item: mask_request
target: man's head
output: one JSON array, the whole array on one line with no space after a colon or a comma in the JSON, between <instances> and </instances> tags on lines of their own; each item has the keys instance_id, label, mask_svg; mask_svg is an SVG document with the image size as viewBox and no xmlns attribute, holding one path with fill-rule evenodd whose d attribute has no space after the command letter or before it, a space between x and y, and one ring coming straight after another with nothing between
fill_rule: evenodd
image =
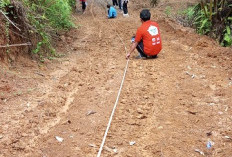
<instances>
[{"instance_id":1,"label":"man's head","mask_svg":"<svg viewBox=\"0 0 232 157\"><path fill-rule=\"evenodd\" d=\"M107 3L107 8L108 8L112 7L108 4Z\"/></svg>"},{"instance_id":2,"label":"man's head","mask_svg":"<svg viewBox=\"0 0 232 157\"><path fill-rule=\"evenodd\" d=\"M149 20L150 20L151 14L149 10L147 9L145 9L140 12L140 17L143 22L145 22Z\"/></svg>"}]
</instances>

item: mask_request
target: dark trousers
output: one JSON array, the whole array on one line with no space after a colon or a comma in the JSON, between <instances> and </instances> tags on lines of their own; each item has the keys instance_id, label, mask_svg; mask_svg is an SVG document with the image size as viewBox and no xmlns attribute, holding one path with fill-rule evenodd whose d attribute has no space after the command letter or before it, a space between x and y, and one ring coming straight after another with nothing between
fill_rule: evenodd
<instances>
[{"instance_id":1,"label":"dark trousers","mask_svg":"<svg viewBox=\"0 0 232 157\"><path fill-rule=\"evenodd\" d=\"M147 56L144 52L144 47L142 39L138 44L136 48L138 51L141 57L147 57Z\"/></svg>"},{"instance_id":2,"label":"dark trousers","mask_svg":"<svg viewBox=\"0 0 232 157\"><path fill-rule=\"evenodd\" d=\"M121 0L118 0L119 8L120 9L122 9L122 5Z\"/></svg>"},{"instance_id":3,"label":"dark trousers","mask_svg":"<svg viewBox=\"0 0 232 157\"><path fill-rule=\"evenodd\" d=\"M116 4L118 7L118 3L117 0L112 0L113 2L114 7Z\"/></svg>"},{"instance_id":4,"label":"dark trousers","mask_svg":"<svg viewBox=\"0 0 232 157\"><path fill-rule=\"evenodd\" d=\"M86 2L83 2L82 0L82 10L85 11L86 7Z\"/></svg>"},{"instance_id":5,"label":"dark trousers","mask_svg":"<svg viewBox=\"0 0 232 157\"><path fill-rule=\"evenodd\" d=\"M145 58L149 57L144 53L144 47L143 40L141 40L138 44L136 48L139 53L141 57L147 57ZM153 55L155 56L148 56L152 58L157 58L157 55ZM132 38L132 41L136 40L135 39L134 35Z\"/></svg>"},{"instance_id":6,"label":"dark trousers","mask_svg":"<svg viewBox=\"0 0 232 157\"><path fill-rule=\"evenodd\" d=\"M128 14L128 10L127 5L128 2L125 2L124 0L123 7L123 12L124 14Z\"/></svg>"}]
</instances>

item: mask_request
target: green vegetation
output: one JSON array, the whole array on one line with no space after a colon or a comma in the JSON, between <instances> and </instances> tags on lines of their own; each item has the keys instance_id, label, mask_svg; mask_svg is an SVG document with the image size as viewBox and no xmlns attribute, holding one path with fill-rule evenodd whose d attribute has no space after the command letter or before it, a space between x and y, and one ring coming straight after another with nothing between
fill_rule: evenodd
<instances>
[{"instance_id":1,"label":"green vegetation","mask_svg":"<svg viewBox=\"0 0 232 157\"><path fill-rule=\"evenodd\" d=\"M27 36L31 40L32 44L32 52L39 55L42 59L46 55L55 55L55 51L52 45L53 39L57 38L57 32L63 30L67 30L75 26L71 19L72 10L72 6L74 6L76 1L74 0L2 0L0 3L0 8L8 17L22 28L23 28L23 35Z\"/></svg>"},{"instance_id":2,"label":"green vegetation","mask_svg":"<svg viewBox=\"0 0 232 157\"><path fill-rule=\"evenodd\" d=\"M193 19L193 23L196 28L197 32L200 34L207 34L212 30L210 30L212 26L212 24L209 18L208 19L209 15L209 12L204 12L203 10L205 9L201 9L200 5L198 5L190 9L187 15L188 15L189 19Z\"/></svg>"},{"instance_id":3,"label":"green vegetation","mask_svg":"<svg viewBox=\"0 0 232 157\"><path fill-rule=\"evenodd\" d=\"M55 51L53 47L51 42L52 36L50 35L54 35L56 31L58 31L64 29L68 29L74 26L72 22L70 17L71 13L71 8L68 1L58 0L45 0L47 1L41 0L33 1L27 0L23 0L24 5L30 10L27 13L27 17L32 25L35 29L29 31L32 33L35 33L39 35L41 39L37 42L36 46L33 51L33 53L38 54L41 50L42 47L44 51L45 50L50 51L50 54L55 55ZM40 57L42 58L44 54L40 52Z\"/></svg>"},{"instance_id":4,"label":"green vegetation","mask_svg":"<svg viewBox=\"0 0 232 157\"><path fill-rule=\"evenodd\" d=\"M68 0L69 4L72 8L75 8L76 6L76 0Z\"/></svg>"},{"instance_id":5,"label":"green vegetation","mask_svg":"<svg viewBox=\"0 0 232 157\"><path fill-rule=\"evenodd\" d=\"M232 27L232 1L230 0L225 0L219 1L215 0L211 0L208 2L202 0L201 3L187 9L184 13L187 17L187 21L191 23L196 29L199 34L209 35L210 36L215 39L223 46L231 46L232 44L232 31L231 33Z\"/></svg>"},{"instance_id":6,"label":"green vegetation","mask_svg":"<svg viewBox=\"0 0 232 157\"><path fill-rule=\"evenodd\" d=\"M169 18L171 16L171 12L172 10L171 6L167 6L165 9L165 13Z\"/></svg>"},{"instance_id":7,"label":"green vegetation","mask_svg":"<svg viewBox=\"0 0 232 157\"><path fill-rule=\"evenodd\" d=\"M10 4L10 0L1 0L0 3L0 9L2 9L9 5Z\"/></svg>"}]
</instances>

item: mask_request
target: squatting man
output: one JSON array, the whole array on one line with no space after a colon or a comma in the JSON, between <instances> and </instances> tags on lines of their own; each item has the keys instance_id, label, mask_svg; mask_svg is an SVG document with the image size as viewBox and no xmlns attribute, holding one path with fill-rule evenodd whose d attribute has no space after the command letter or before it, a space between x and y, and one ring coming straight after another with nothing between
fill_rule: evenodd
<instances>
[{"instance_id":1,"label":"squatting man","mask_svg":"<svg viewBox=\"0 0 232 157\"><path fill-rule=\"evenodd\" d=\"M130 51L127 55L126 58L129 59L131 55L132 52L136 49L138 50L139 54L140 55L136 58L157 58L158 53L160 52L162 48L162 44L161 39L159 26L157 23L150 20L151 16L151 14L149 10L145 9L141 11L140 15L140 19L142 23L142 25L137 29L136 36L132 38L132 45Z\"/></svg>"}]
</instances>

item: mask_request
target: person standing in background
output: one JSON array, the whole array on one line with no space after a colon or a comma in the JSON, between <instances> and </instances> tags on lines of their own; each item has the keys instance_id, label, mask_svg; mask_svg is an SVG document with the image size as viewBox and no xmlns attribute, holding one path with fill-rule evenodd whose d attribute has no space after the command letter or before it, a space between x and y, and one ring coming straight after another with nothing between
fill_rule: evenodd
<instances>
[{"instance_id":1,"label":"person standing in background","mask_svg":"<svg viewBox=\"0 0 232 157\"><path fill-rule=\"evenodd\" d=\"M88 0L80 0L82 5L82 13L84 14L86 9L87 3L86 1Z\"/></svg>"},{"instance_id":2,"label":"person standing in background","mask_svg":"<svg viewBox=\"0 0 232 157\"><path fill-rule=\"evenodd\" d=\"M112 0L113 6L118 6L118 4L117 0Z\"/></svg>"},{"instance_id":3,"label":"person standing in background","mask_svg":"<svg viewBox=\"0 0 232 157\"><path fill-rule=\"evenodd\" d=\"M129 16L128 11L128 7L127 7L129 0L122 0L123 4L123 16Z\"/></svg>"},{"instance_id":4,"label":"person standing in background","mask_svg":"<svg viewBox=\"0 0 232 157\"><path fill-rule=\"evenodd\" d=\"M122 0L118 0L119 9L122 10Z\"/></svg>"}]
</instances>

